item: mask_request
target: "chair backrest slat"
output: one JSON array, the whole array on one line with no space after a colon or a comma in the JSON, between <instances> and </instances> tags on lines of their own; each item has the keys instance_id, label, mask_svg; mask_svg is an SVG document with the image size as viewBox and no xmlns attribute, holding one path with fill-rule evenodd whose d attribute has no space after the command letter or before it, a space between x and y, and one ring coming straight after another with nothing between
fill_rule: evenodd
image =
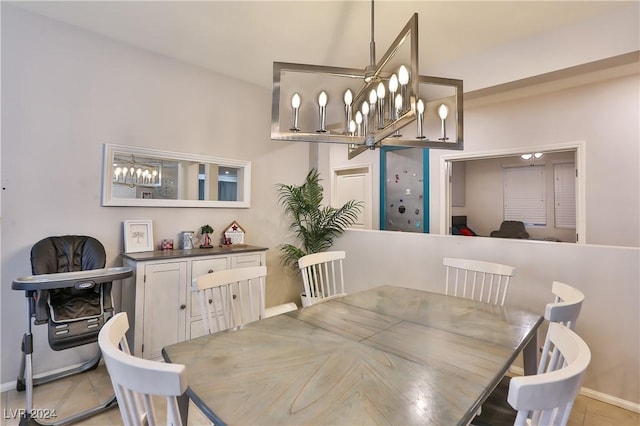
<instances>
[{"instance_id":1,"label":"chair backrest slat","mask_svg":"<svg viewBox=\"0 0 640 426\"><path fill-rule=\"evenodd\" d=\"M516 268L512 266L489 262L468 259L452 258L444 258L443 263L446 268L446 276L445 293L456 296L476 300L491 304L503 306L505 304L511 278L516 273Z\"/></svg>"},{"instance_id":2,"label":"chair backrest slat","mask_svg":"<svg viewBox=\"0 0 640 426\"><path fill-rule=\"evenodd\" d=\"M192 279L192 290L196 292L200 301L201 313L205 330L207 334L229 329L242 327L251 322L265 318L265 281L267 273L266 266L255 266L215 271ZM211 317L215 318L215 325L210 321Z\"/></svg>"},{"instance_id":3,"label":"chair backrest slat","mask_svg":"<svg viewBox=\"0 0 640 426\"><path fill-rule=\"evenodd\" d=\"M129 327L127 314L122 312L109 319L101 329L98 338L98 343L114 389L123 421L126 426L153 425L158 424L151 396L166 396L167 405L167 417L166 424L182 424L181 417L177 407L177 397L185 393L188 385L184 365L166 363L138 358L131 355L126 340L125 334Z\"/></svg>"},{"instance_id":4,"label":"chair backrest slat","mask_svg":"<svg viewBox=\"0 0 640 426\"><path fill-rule=\"evenodd\" d=\"M328 252L316 253L304 256L299 259L298 263L303 280L305 294L307 297L306 302L303 298L303 306L307 306L316 302L330 298L341 296L345 294L344 281L343 261L346 256L345 251L330 251Z\"/></svg>"}]
</instances>

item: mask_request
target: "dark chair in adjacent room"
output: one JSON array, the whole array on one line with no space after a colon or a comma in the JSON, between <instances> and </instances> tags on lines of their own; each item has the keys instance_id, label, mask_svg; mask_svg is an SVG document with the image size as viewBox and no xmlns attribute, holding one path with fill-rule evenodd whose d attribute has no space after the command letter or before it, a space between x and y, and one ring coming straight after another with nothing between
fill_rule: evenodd
<instances>
[{"instance_id":1,"label":"dark chair in adjacent room","mask_svg":"<svg viewBox=\"0 0 640 426\"><path fill-rule=\"evenodd\" d=\"M25 291L26 303L26 331L22 343L22 360L16 387L18 391L27 390L27 412L29 412L32 398L32 387L96 368L101 358L101 354L96 344L96 355L81 365L56 373L37 378L33 377L33 356L34 348L31 330L31 319L35 325L47 325L49 345L55 352L97 342L100 329L113 313L111 294L112 281L131 276L133 272L128 268L105 268L106 254L103 245L96 239L88 236L66 235L45 238L34 245L31 250L31 268L34 275L14 280L12 289ZM69 418L73 421L81 420L115 405L115 397L103 405Z\"/></svg>"},{"instance_id":2,"label":"dark chair in adjacent room","mask_svg":"<svg viewBox=\"0 0 640 426\"><path fill-rule=\"evenodd\" d=\"M503 221L500 226L500 229L496 231L492 231L490 234L491 237L503 238L522 239L528 239L529 235L527 231L523 222L519 221Z\"/></svg>"}]
</instances>

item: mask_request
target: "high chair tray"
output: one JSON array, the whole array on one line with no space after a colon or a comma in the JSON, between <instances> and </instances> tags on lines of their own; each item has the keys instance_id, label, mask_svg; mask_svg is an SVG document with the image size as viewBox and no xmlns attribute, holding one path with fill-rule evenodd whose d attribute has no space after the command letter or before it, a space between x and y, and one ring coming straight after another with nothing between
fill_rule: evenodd
<instances>
[{"instance_id":1,"label":"high chair tray","mask_svg":"<svg viewBox=\"0 0 640 426\"><path fill-rule=\"evenodd\" d=\"M30 291L45 290L72 287L80 288L89 287L93 284L103 283L130 277L133 275L133 270L128 267L112 267L105 268L72 272L68 272L34 275L17 278L12 282L12 289Z\"/></svg>"}]
</instances>

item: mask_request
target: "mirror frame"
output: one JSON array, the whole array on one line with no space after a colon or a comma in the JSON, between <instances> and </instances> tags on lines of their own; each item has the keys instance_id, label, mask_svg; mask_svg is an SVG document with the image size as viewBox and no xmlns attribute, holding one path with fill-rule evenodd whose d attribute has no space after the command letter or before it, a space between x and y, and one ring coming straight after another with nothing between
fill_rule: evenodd
<instances>
[{"instance_id":1,"label":"mirror frame","mask_svg":"<svg viewBox=\"0 0 640 426\"><path fill-rule=\"evenodd\" d=\"M250 208L251 166L251 161L238 160L161 150L112 144L104 144L103 150L102 185L102 206L108 207L113 206L158 207L239 208ZM172 160L184 160L205 163L211 163L221 166L238 168L243 170L243 200L239 201L195 200L142 199L134 199L116 198L112 197L111 184L112 166L114 162L114 156L115 152Z\"/></svg>"}]
</instances>

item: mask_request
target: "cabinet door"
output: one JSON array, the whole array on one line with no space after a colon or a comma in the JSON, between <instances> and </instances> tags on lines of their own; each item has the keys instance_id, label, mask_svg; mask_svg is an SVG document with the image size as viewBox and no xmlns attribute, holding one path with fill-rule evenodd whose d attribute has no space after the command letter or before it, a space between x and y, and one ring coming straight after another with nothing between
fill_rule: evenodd
<instances>
[{"instance_id":1,"label":"cabinet door","mask_svg":"<svg viewBox=\"0 0 640 426\"><path fill-rule=\"evenodd\" d=\"M143 358L152 359L160 358L162 347L185 340L186 318L186 273L187 265L186 261L145 265L144 292L143 337Z\"/></svg>"}]
</instances>

